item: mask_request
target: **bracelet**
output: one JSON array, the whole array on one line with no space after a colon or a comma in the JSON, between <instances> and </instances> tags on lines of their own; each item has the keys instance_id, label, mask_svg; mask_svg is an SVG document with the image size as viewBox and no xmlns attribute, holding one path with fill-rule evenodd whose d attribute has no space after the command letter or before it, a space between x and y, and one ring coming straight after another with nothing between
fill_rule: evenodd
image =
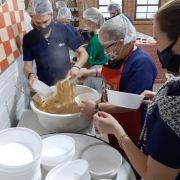
<instances>
[{"instance_id":1,"label":"bracelet","mask_svg":"<svg viewBox=\"0 0 180 180\"><path fill-rule=\"evenodd\" d=\"M123 151L122 142L125 137L129 137L127 136L129 135L125 134L121 136L118 141L119 145Z\"/></svg>"},{"instance_id":2,"label":"bracelet","mask_svg":"<svg viewBox=\"0 0 180 180\"><path fill-rule=\"evenodd\" d=\"M31 74L35 74L33 73L28 73L28 75L27 79L29 79Z\"/></svg>"},{"instance_id":3,"label":"bracelet","mask_svg":"<svg viewBox=\"0 0 180 180\"><path fill-rule=\"evenodd\" d=\"M99 76L98 75L98 70L96 68L96 76L95 77Z\"/></svg>"},{"instance_id":4,"label":"bracelet","mask_svg":"<svg viewBox=\"0 0 180 180\"><path fill-rule=\"evenodd\" d=\"M80 71L81 68L77 66L72 66L78 68Z\"/></svg>"},{"instance_id":5,"label":"bracelet","mask_svg":"<svg viewBox=\"0 0 180 180\"><path fill-rule=\"evenodd\" d=\"M97 101L96 103L94 111L94 115L95 114L99 111L99 103Z\"/></svg>"}]
</instances>

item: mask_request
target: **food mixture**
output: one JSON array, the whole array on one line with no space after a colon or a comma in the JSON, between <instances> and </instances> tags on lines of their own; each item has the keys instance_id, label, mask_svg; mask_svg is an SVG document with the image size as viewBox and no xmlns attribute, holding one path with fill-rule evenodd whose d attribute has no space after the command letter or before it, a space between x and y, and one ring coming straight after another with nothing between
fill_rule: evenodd
<instances>
[{"instance_id":1,"label":"food mixture","mask_svg":"<svg viewBox=\"0 0 180 180\"><path fill-rule=\"evenodd\" d=\"M46 99L43 99L39 104L35 103L36 108L37 108L42 111L53 114L72 114L80 112L76 102L75 101L75 97L76 97L73 91L73 89L75 85L68 80L66 81L59 81L56 83L57 93L58 94L55 94Z\"/></svg>"}]
</instances>

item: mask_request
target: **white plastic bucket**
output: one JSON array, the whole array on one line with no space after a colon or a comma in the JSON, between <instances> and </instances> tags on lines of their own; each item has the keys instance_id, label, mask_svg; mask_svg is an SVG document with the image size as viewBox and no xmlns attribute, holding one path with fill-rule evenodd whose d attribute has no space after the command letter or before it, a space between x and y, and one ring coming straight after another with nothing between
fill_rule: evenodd
<instances>
[{"instance_id":1,"label":"white plastic bucket","mask_svg":"<svg viewBox=\"0 0 180 180\"><path fill-rule=\"evenodd\" d=\"M40 164L40 159L42 151L42 140L40 136L35 132L29 129L25 128L18 127L16 128L11 128L4 130L0 132L0 148L2 148L7 145L13 143L18 143L25 146L26 147L30 150L33 156L32 161L19 165L8 165L0 163L0 172L3 173L19 173L23 172L22 173L34 168Z\"/></svg>"}]
</instances>

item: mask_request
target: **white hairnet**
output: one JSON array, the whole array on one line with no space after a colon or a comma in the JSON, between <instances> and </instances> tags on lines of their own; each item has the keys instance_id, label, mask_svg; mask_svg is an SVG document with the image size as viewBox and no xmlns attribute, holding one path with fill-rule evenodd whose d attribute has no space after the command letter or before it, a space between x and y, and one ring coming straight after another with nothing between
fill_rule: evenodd
<instances>
[{"instance_id":1,"label":"white hairnet","mask_svg":"<svg viewBox=\"0 0 180 180\"><path fill-rule=\"evenodd\" d=\"M66 3L62 1L57 1L56 3L56 7L63 8L63 7L67 7Z\"/></svg>"},{"instance_id":2,"label":"white hairnet","mask_svg":"<svg viewBox=\"0 0 180 180\"><path fill-rule=\"evenodd\" d=\"M136 31L134 27L128 19L122 14L121 14L117 16L111 19L110 19L103 24L100 29L99 34L99 41L104 44L111 44L117 42L122 39L124 40L124 44L128 44L128 43L136 41Z\"/></svg>"},{"instance_id":3,"label":"white hairnet","mask_svg":"<svg viewBox=\"0 0 180 180\"><path fill-rule=\"evenodd\" d=\"M51 4L49 1L50 0L31 0L29 3L27 11L28 11L29 15L34 15L39 14L37 15L51 14L53 12Z\"/></svg>"},{"instance_id":4,"label":"white hairnet","mask_svg":"<svg viewBox=\"0 0 180 180\"><path fill-rule=\"evenodd\" d=\"M96 8L91 7L91 8L86 9L83 13L83 18L91 21L96 23L97 25L102 26L102 25L104 22L104 17L102 13Z\"/></svg>"},{"instance_id":5,"label":"white hairnet","mask_svg":"<svg viewBox=\"0 0 180 180\"><path fill-rule=\"evenodd\" d=\"M58 20L62 19L66 18L64 19L69 19L69 21L72 17L71 11L67 8L61 8L58 12L57 18Z\"/></svg>"},{"instance_id":6,"label":"white hairnet","mask_svg":"<svg viewBox=\"0 0 180 180\"><path fill-rule=\"evenodd\" d=\"M117 2L113 2L115 1L111 2L110 3L107 8L108 13L109 12L113 10L117 10L121 9L121 7L119 3Z\"/></svg>"}]
</instances>

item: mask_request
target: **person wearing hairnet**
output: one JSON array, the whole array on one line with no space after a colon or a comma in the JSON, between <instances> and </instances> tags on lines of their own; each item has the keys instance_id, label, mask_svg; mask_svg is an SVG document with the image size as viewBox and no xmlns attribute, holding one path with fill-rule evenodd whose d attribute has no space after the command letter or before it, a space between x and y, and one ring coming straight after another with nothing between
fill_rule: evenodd
<instances>
[{"instance_id":1,"label":"person wearing hairnet","mask_svg":"<svg viewBox=\"0 0 180 180\"><path fill-rule=\"evenodd\" d=\"M62 1L57 1L56 4L56 9L59 10L62 8L67 7L66 3Z\"/></svg>"},{"instance_id":2,"label":"person wearing hairnet","mask_svg":"<svg viewBox=\"0 0 180 180\"><path fill-rule=\"evenodd\" d=\"M128 157L132 165L144 180L180 180L180 22L180 0L171 0L159 8L154 17L153 36L157 43L157 54L159 58L159 61L164 68L173 73L179 74L177 77L173 76L167 80L157 92L145 91L141 94L148 98L142 102L145 103L150 103L147 111L146 118L142 132L139 138L138 149L136 146L131 140L123 126L116 121L112 116L104 112L99 112L94 115L94 125L100 132L105 133L114 134L119 142L119 144Z\"/></svg>"},{"instance_id":3,"label":"person wearing hairnet","mask_svg":"<svg viewBox=\"0 0 180 180\"><path fill-rule=\"evenodd\" d=\"M111 17L118 16L116 15L122 14L121 7L121 5L117 2L112 1L112 3L111 1L107 8L107 10L110 14ZM134 25L131 17L125 14L124 14L129 20L132 24L133 25Z\"/></svg>"},{"instance_id":4,"label":"person wearing hairnet","mask_svg":"<svg viewBox=\"0 0 180 180\"><path fill-rule=\"evenodd\" d=\"M134 111L135 110L115 106L108 103L108 99L106 90L108 89L127 93L140 94L145 90L152 90L153 85L155 79L157 75L157 71L155 65L149 55L147 54L133 43L136 38L136 32L134 27L131 23L125 16L121 14L105 22L101 27L99 31L99 40L105 50L106 54L109 58L108 65L103 65L102 69L95 70L93 69L78 73L77 77L80 79L84 79L88 77L96 77L94 76L102 77L103 81L102 86L103 90L102 95L102 103L97 103L93 101L81 101L81 105L79 107L82 113L92 114L98 111L104 111L112 114L122 126L135 144L137 144L142 126L143 126L147 109L147 105L142 105L138 110ZM115 148L122 152L115 137L112 135L108 135L109 143Z\"/></svg>"},{"instance_id":5,"label":"person wearing hairnet","mask_svg":"<svg viewBox=\"0 0 180 180\"><path fill-rule=\"evenodd\" d=\"M91 7L91 8L86 9L83 13L83 17L85 22L86 27L90 32L94 32L95 35L93 37L89 42L87 46L86 45L86 50L89 56L88 60L88 64L91 69L97 69L101 67L102 65L107 63L108 59L108 58L104 53L104 49L100 42L99 43L98 35L100 27L102 26L104 22L104 18L102 13L96 8ZM101 94L102 94L102 78L95 78L91 77L87 79L86 79L84 83L84 85L92 88L96 90Z\"/></svg>"},{"instance_id":6,"label":"person wearing hairnet","mask_svg":"<svg viewBox=\"0 0 180 180\"><path fill-rule=\"evenodd\" d=\"M57 19L58 22L65 25L69 27L78 38L80 38L80 37L76 28L70 25L70 21L72 17L71 11L67 8L63 7L65 8L61 8L58 12Z\"/></svg>"},{"instance_id":7,"label":"person wearing hairnet","mask_svg":"<svg viewBox=\"0 0 180 180\"><path fill-rule=\"evenodd\" d=\"M34 92L32 85L35 78L37 78L42 81L46 84L50 86L54 85L58 80L63 79L67 76L71 75L72 77L76 77L81 67L87 62L88 54L82 46L81 42L68 27L60 24L52 22L52 7L49 0L31 0L28 6L28 12L32 19L35 28L26 34L23 38L23 52L24 68L24 72L25 76L29 79L28 84L29 89ZM69 54L69 48L78 53L80 58L78 62L71 68L71 64ZM37 75L33 71L32 62L34 59L36 63Z\"/></svg>"}]
</instances>

